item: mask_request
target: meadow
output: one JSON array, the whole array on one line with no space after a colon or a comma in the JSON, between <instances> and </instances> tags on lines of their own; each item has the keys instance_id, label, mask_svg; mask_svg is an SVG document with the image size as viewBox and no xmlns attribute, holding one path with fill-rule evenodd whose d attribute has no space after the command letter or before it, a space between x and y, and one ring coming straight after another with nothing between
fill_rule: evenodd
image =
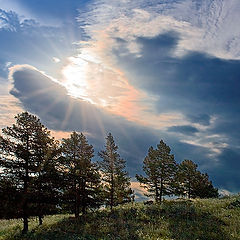
<instances>
[{"instance_id":1,"label":"meadow","mask_svg":"<svg viewBox=\"0 0 240 240\"><path fill-rule=\"evenodd\" d=\"M235 240L240 239L240 196L233 196L220 199L202 199L186 200L182 199L174 200L166 200L160 205L155 204L149 205L145 205L142 203L130 203L113 208L112 212L108 209L104 209L93 212L89 212L86 216L82 216L77 220L71 215L62 215L45 216L43 226L38 226L37 218L31 218L29 223L30 231L25 235L21 235L22 224L21 220L0 220L0 240L48 240L52 239L61 240L93 240L97 239L108 240L112 239L116 240L120 239L135 240L141 239L146 240L156 239L167 240Z\"/></svg>"}]
</instances>

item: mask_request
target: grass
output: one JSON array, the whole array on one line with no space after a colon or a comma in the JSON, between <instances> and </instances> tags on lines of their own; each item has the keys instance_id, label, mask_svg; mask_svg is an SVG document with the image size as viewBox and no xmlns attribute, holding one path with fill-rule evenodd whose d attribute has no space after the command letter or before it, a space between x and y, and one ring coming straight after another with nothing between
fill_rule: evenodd
<instances>
[{"instance_id":1,"label":"grass","mask_svg":"<svg viewBox=\"0 0 240 240\"><path fill-rule=\"evenodd\" d=\"M161 205L154 205L146 206L142 203L128 204L117 207L112 212L105 210L90 213L84 218L75 219L69 215L63 215L45 216L43 226L37 226L37 219L31 219L30 224L30 230L27 235L21 236L22 221L18 220L0 220L0 240L10 240L14 239L19 240L46 240L50 239L65 240L81 240L85 239L92 240L96 239L109 240L116 240L120 239L133 240L141 239L146 240L156 239L167 240L240 240L240 207L239 196L221 199L210 199L202 200L198 199L190 201L186 200L170 200L166 201Z\"/></svg>"}]
</instances>

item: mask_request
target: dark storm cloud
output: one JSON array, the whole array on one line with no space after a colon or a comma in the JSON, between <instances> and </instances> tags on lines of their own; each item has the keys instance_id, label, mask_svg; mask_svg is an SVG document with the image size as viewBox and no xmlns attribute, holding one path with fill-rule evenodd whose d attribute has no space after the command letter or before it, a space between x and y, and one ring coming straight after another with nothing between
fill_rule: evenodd
<instances>
[{"instance_id":1,"label":"dark storm cloud","mask_svg":"<svg viewBox=\"0 0 240 240\"><path fill-rule=\"evenodd\" d=\"M233 192L239 192L239 188L240 176L239 172L240 164L240 154L238 150L229 148L226 148L219 157L219 161L216 165L214 169L210 169L209 173L214 182L218 183L219 188L227 189Z\"/></svg>"},{"instance_id":2,"label":"dark storm cloud","mask_svg":"<svg viewBox=\"0 0 240 240\"><path fill-rule=\"evenodd\" d=\"M234 60L223 60L200 53L194 52L182 57L174 57L173 53L177 45L179 38L175 33L167 33L151 39L149 38L139 38L137 43L141 44L141 57L137 58L132 54L122 56L115 52L119 60L119 64L128 72L128 77L133 84L158 97L160 97L158 102L156 103L155 108L159 113L175 111L183 113L187 119L194 123L198 123L207 127L210 123L211 115L217 118L215 127L212 131L216 133L224 133L228 136L228 131L234 131L235 138L240 139L240 127L237 123L240 119L240 96L239 92L240 86L240 61Z\"/></svg>"},{"instance_id":3,"label":"dark storm cloud","mask_svg":"<svg viewBox=\"0 0 240 240\"><path fill-rule=\"evenodd\" d=\"M174 132L179 133L186 135L193 135L198 132L199 132L198 129L192 126L187 126L188 125L184 126L173 126L168 128L169 133L170 132Z\"/></svg>"},{"instance_id":4,"label":"dark storm cloud","mask_svg":"<svg viewBox=\"0 0 240 240\"><path fill-rule=\"evenodd\" d=\"M195 115L191 114L186 117L193 123L197 123L205 126L209 126L210 124L210 116L207 114L197 114Z\"/></svg>"},{"instance_id":5,"label":"dark storm cloud","mask_svg":"<svg viewBox=\"0 0 240 240\"><path fill-rule=\"evenodd\" d=\"M180 37L175 33L170 32L165 34L160 35L154 38L138 38L138 43L141 47L141 57L136 57L132 54L124 55L118 54L123 50L120 48L115 52L121 66L128 71L128 77L133 84L157 96L161 96L161 100L156 104L156 108L161 112L167 108L169 110L181 110L193 116L193 107L195 107L196 115L205 116L217 111L220 112L231 111L229 105L236 109L240 102L239 88L240 86L240 61L234 60L224 60L196 52L192 52L185 56L181 57L174 57L173 54L176 49L177 44Z\"/></svg>"},{"instance_id":6,"label":"dark storm cloud","mask_svg":"<svg viewBox=\"0 0 240 240\"><path fill-rule=\"evenodd\" d=\"M124 42L118 41L118 49L114 49L114 53L123 69L127 72L128 78L132 84L159 98L155 105L155 110L160 113L165 112L181 112L189 122L207 127L203 133L206 138L209 136L219 136L218 140L211 142L212 146L219 146L224 143L228 144L219 148L221 154L214 157L210 155L204 159L204 155L200 150L197 154L197 148L193 146L195 154L194 160L200 156L200 161L197 161L202 168L214 174L215 183L232 190L240 189L240 182L238 178L235 165L239 163L239 159L240 151L239 147L240 141L240 89L240 60L224 60L198 52L191 52L181 57L176 57L174 53L181 37L172 31L153 38L138 38L137 42L141 47L140 58L128 52ZM169 128L168 131L181 133L187 135L191 135L202 133L202 131L191 126L175 126ZM178 151L178 156L187 153L186 145L179 147L182 144L175 141L173 147ZM211 158L215 159L222 166L218 168ZM203 149L207 150L207 139L204 147ZM226 149L227 145L230 147L231 151ZM221 182L218 174L221 173ZM125 54L120 54L122 50Z\"/></svg>"}]
</instances>

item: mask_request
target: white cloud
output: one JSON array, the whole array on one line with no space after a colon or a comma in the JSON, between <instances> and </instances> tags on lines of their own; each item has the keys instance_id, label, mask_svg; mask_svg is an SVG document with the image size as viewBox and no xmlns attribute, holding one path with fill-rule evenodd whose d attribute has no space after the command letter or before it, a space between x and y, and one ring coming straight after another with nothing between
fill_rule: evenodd
<instances>
[{"instance_id":1,"label":"white cloud","mask_svg":"<svg viewBox=\"0 0 240 240\"><path fill-rule=\"evenodd\" d=\"M20 27L20 23L21 25L24 21L25 20L31 20L29 19L36 21L41 22L29 10L21 4L20 4L18 0L14 0L8 1L4 0L0 0L0 29L3 28L7 29L11 31L15 31L17 30L16 27Z\"/></svg>"},{"instance_id":2,"label":"white cloud","mask_svg":"<svg viewBox=\"0 0 240 240\"><path fill-rule=\"evenodd\" d=\"M137 37L153 37L167 31L175 31L179 33L181 38L176 53L178 55L184 55L188 50L199 51L222 58L231 59L240 59L240 43L238 40L240 36L240 30L237 23L240 19L240 2L237 0L218 0L214 1L210 0L194 1L195 0L175 1L154 1L154 3L148 2L142 0L126 1L118 1L96 0L93 4L89 6L89 11L79 14L79 22L85 22L87 25L82 26L91 39L95 41L102 41L106 42L110 50L116 43L112 37L117 37L122 38L128 42L128 47L131 52L139 53L140 49L134 42Z\"/></svg>"},{"instance_id":3,"label":"white cloud","mask_svg":"<svg viewBox=\"0 0 240 240\"><path fill-rule=\"evenodd\" d=\"M233 193L225 189L219 189L218 191L220 195L225 196L229 196L233 194Z\"/></svg>"},{"instance_id":4,"label":"white cloud","mask_svg":"<svg viewBox=\"0 0 240 240\"><path fill-rule=\"evenodd\" d=\"M52 58L52 59L55 63L59 63L61 60L59 58L55 57Z\"/></svg>"}]
</instances>

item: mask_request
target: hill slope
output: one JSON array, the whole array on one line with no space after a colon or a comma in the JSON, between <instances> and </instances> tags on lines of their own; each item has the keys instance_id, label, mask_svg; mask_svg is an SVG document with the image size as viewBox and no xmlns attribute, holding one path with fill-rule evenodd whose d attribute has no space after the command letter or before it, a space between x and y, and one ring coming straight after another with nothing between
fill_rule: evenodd
<instances>
[{"instance_id":1,"label":"hill slope","mask_svg":"<svg viewBox=\"0 0 240 240\"><path fill-rule=\"evenodd\" d=\"M31 231L23 237L20 234L21 222L14 220L7 221L3 219L0 223L0 240L23 239L33 239L40 240L55 239L59 240L102 239L137 239L161 239L168 240L172 239L183 240L235 240L240 239L240 197L230 197L232 198L219 199L197 200L190 201L186 200L177 200L165 201L161 206L157 205L153 205L145 206L141 203L129 204L115 208L111 214L108 210L104 210L89 214L85 217L77 220L68 215L58 215L45 217L43 226L38 227L36 220L31 219Z\"/></svg>"}]
</instances>

